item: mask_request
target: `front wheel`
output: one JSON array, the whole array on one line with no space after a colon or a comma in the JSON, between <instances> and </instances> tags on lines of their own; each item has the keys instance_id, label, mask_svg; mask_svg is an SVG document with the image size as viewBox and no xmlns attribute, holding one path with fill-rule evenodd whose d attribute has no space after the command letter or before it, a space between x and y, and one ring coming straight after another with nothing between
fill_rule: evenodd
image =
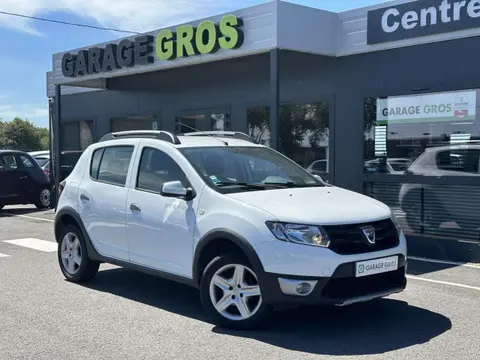
<instances>
[{"instance_id":1,"label":"front wheel","mask_svg":"<svg viewBox=\"0 0 480 360\"><path fill-rule=\"evenodd\" d=\"M47 188L43 188L38 194L36 199L34 201L35 206L39 209L45 209L50 207L51 199L51 193L49 189Z\"/></svg>"},{"instance_id":2,"label":"front wheel","mask_svg":"<svg viewBox=\"0 0 480 360\"><path fill-rule=\"evenodd\" d=\"M239 256L228 254L215 258L207 267L203 275L200 286L201 298L203 305L216 324L229 328L238 329L251 329L259 327L265 323L272 312L272 306L263 302L260 286L257 275L252 268L248 261Z\"/></svg>"}]
</instances>

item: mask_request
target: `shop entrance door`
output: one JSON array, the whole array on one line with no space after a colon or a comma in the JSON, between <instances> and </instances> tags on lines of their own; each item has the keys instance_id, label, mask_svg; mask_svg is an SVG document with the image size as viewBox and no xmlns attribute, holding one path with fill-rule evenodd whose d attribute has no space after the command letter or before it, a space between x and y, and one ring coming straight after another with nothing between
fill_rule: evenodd
<instances>
[{"instance_id":1,"label":"shop entrance door","mask_svg":"<svg viewBox=\"0 0 480 360\"><path fill-rule=\"evenodd\" d=\"M175 133L186 133L198 131L228 131L231 129L230 122L230 114L228 108L220 108L216 109L210 109L187 111L181 112L176 116Z\"/></svg>"}]
</instances>

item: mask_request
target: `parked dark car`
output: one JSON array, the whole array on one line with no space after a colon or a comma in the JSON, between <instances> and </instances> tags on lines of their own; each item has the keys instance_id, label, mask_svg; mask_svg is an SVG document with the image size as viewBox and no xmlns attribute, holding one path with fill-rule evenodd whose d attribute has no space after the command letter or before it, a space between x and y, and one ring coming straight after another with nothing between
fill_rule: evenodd
<instances>
[{"instance_id":1,"label":"parked dark car","mask_svg":"<svg viewBox=\"0 0 480 360\"><path fill-rule=\"evenodd\" d=\"M50 195L51 190L50 181L48 177L32 156L25 152L12 150L0 150L0 209L7 205L28 204L34 204L37 208L42 209L49 208L51 200Z\"/></svg>"}]
</instances>

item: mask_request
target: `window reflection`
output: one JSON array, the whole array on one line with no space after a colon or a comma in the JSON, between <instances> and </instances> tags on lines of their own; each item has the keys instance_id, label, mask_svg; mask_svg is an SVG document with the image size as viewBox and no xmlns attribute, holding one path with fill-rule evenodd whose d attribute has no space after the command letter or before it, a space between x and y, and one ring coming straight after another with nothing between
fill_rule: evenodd
<instances>
[{"instance_id":1,"label":"window reflection","mask_svg":"<svg viewBox=\"0 0 480 360\"><path fill-rule=\"evenodd\" d=\"M315 174L321 175L329 172L329 110L327 101L309 104L291 104L280 106L280 118L278 130L279 142L279 149L286 155L299 164Z\"/></svg>"},{"instance_id":2,"label":"window reflection","mask_svg":"<svg viewBox=\"0 0 480 360\"><path fill-rule=\"evenodd\" d=\"M200 131L226 131L230 129L229 115L226 111L200 110L192 113L180 115L176 117L175 129L176 133L186 133Z\"/></svg>"},{"instance_id":3,"label":"window reflection","mask_svg":"<svg viewBox=\"0 0 480 360\"><path fill-rule=\"evenodd\" d=\"M270 146L270 125L269 123L270 111L269 107L263 106L265 107L252 107L247 109L247 118L248 134L253 138L255 142L266 146Z\"/></svg>"},{"instance_id":4,"label":"window reflection","mask_svg":"<svg viewBox=\"0 0 480 360\"><path fill-rule=\"evenodd\" d=\"M477 206L480 200L480 119L477 115L479 96L478 90L459 91L379 98L365 98L364 135L364 173L397 175L398 182L368 182L365 189L368 194L390 205L407 232L479 241L480 235L480 211ZM424 176L425 181L412 182L402 175L419 175Z\"/></svg>"}]
</instances>

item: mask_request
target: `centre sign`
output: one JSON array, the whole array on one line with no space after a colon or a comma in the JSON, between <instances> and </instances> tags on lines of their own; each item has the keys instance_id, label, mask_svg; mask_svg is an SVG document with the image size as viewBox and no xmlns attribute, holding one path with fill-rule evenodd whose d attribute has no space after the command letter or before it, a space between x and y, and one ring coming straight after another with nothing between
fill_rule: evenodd
<instances>
[{"instance_id":1,"label":"centre sign","mask_svg":"<svg viewBox=\"0 0 480 360\"><path fill-rule=\"evenodd\" d=\"M395 6L386 7L369 11L367 14L367 44L371 45L381 43L401 40L456 31L480 27L480 0L422 0L420 1L414 1Z\"/></svg>"},{"instance_id":2,"label":"centre sign","mask_svg":"<svg viewBox=\"0 0 480 360\"><path fill-rule=\"evenodd\" d=\"M155 62L155 56L160 60L171 60L205 54L212 54L221 49L229 50L239 48L243 44L244 36L242 29L243 20L233 15L225 15L217 24L208 20L203 21L196 27L189 25L178 26L174 30L166 29L159 32L156 36L148 35L141 35L133 39L124 39L117 43L108 43L104 48L96 47L80 50L76 54L65 53L62 58L62 74L66 77L76 77L113 71L118 69L151 64Z\"/></svg>"}]
</instances>

